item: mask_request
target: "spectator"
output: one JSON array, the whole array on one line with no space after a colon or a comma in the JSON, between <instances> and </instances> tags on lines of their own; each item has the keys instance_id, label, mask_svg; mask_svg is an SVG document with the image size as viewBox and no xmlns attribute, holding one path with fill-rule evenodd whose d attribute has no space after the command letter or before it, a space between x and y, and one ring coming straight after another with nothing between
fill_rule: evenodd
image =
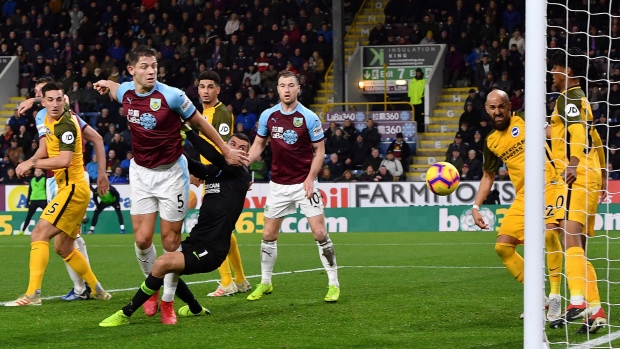
<instances>
[{"instance_id":1,"label":"spectator","mask_svg":"<svg viewBox=\"0 0 620 349\"><path fill-rule=\"evenodd\" d=\"M607 115L606 104L606 97L600 90L598 86L594 86L588 98L592 109L594 119L598 119L602 114Z\"/></svg>"},{"instance_id":2,"label":"spectator","mask_svg":"<svg viewBox=\"0 0 620 349\"><path fill-rule=\"evenodd\" d=\"M475 76L476 84L481 91L485 78L490 71L492 74L494 68L491 64L489 60L489 54L483 54L481 61L477 64L475 72Z\"/></svg>"},{"instance_id":3,"label":"spectator","mask_svg":"<svg viewBox=\"0 0 620 349\"><path fill-rule=\"evenodd\" d=\"M326 69L326 66L324 61L322 57L319 52L319 51L314 50L316 51L313 51L312 55L309 59L309 64L310 68L314 70L320 78L321 79L322 79Z\"/></svg>"},{"instance_id":4,"label":"spectator","mask_svg":"<svg viewBox=\"0 0 620 349\"><path fill-rule=\"evenodd\" d=\"M375 172L373 167L371 166L373 165L368 165L366 168L365 172L361 174L358 178L358 181L363 182L371 182L373 181Z\"/></svg>"},{"instance_id":5,"label":"spectator","mask_svg":"<svg viewBox=\"0 0 620 349\"><path fill-rule=\"evenodd\" d=\"M516 89L514 95L510 98L510 102L512 106L512 111L515 112L520 112L524 110L524 97L522 93L523 91L520 89Z\"/></svg>"},{"instance_id":6,"label":"spectator","mask_svg":"<svg viewBox=\"0 0 620 349\"><path fill-rule=\"evenodd\" d=\"M374 183L375 182L390 182L394 181L394 178L392 174L388 172L386 166L382 165L379 169L378 173L375 174L373 178Z\"/></svg>"},{"instance_id":7,"label":"spectator","mask_svg":"<svg viewBox=\"0 0 620 349\"><path fill-rule=\"evenodd\" d=\"M612 164L613 170L617 171L620 170L620 151L618 151L618 146L614 143L609 144L609 149L608 162Z\"/></svg>"},{"instance_id":8,"label":"spectator","mask_svg":"<svg viewBox=\"0 0 620 349\"><path fill-rule=\"evenodd\" d=\"M116 154L114 150L109 150L108 153L108 158L106 162L106 172L108 176L112 175L113 170L115 167L119 167L120 163L121 162L117 159Z\"/></svg>"},{"instance_id":9,"label":"spectator","mask_svg":"<svg viewBox=\"0 0 620 349\"><path fill-rule=\"evenodd\" d=\"M35 154L38 149L38 147L39 143L37 139L32 139L31 143L30 144L29 150L25 153L25 157L26 159L30 159Z\"/></svg>"},{"instance_id":10,"label":"spectator","mask_svg":"<svg viewBox=\"0 0 620 349\"><path fill-rule=\"evenodd\" d=\"M129 173L129 170L131 163L132 158L133 160L133 153L131 150L126 152L126 158L122 161L120 163L120 165L119 165L122 170L123 173L126 177Z\"/></svg>"},{"instance_id":11,"label":"spectator","mask_svg":"<svg viewBox=\"0 0 620 349\"><path fill-rule=\"evenodd\" d=\"M368 157L366 159L362 165L362 168L367 168L368 166L372 166L373 170L373 172L377 172L383 160L384 159L379 156L379 152L378 148L373 147L372 149L371 147L371 155Z\"/></svg>"},{"instance_id":12,"label":"spectator","mask_svg":"<svg viewBox=\"0 0 620 349\"><path fill-rule=\"evenodd\" d=\"M324 138L326 143L335 133L335 131L338 126L336 122L332 121L331 123L330 121L329 127L328 129L324 131Z\"/></svg>"},{"instance_id":13,"label":"spectator","mask_svg":"<svg viewBox=\"0 0 620 349\"><path fill-rule=\"evenodd\" d=\"M465 144L462 141L462 134L459 132L457 132L454 139L454 142L449 145L447 150L446 151L446 162L449 162L454 150L458 151L460 156L461 155L464 159L467 148Z\"/></svg>"},{"instance_id":14,"label":"spectator","mask_svg":"<svg viewBox=\"0 0 620 349\"><path fill-rule=\"evenodd\" d=\"M495 181L509 181L510 179L509 175L505 167L500 167L498 171L498 173L495 177Z\"/></svg>"},{"instance_id":15,"label":"spectator","mask_svg":"<svg viewBox=\"0 0 620 349\"><path fill-rule=\"evenodd\" d=\"M468 151L468 157L463 164L468 166L468 171L469 179L474 180L480 180L482 177L482 163L477 157L476 150L472 149Z\"/></svg>"},{"instance_id":16,"label":"spectator","mask_svg":"<svg viewBox=\"0 0 620 349\"><path fill-rule=\"evenodd\" d=\"M465 122L460 122L459 127L458 133L460 133L462 137L462 143L466 146L464 147L469 147L469 145L472 141L473 139L473 135L471 131L470 130L469 123Z\"/></svg>"},{"instance_id":17,"label":"spectator","mask_svg":"<svg viewBox=\"0 0 620 349\"><path fill-rule=\"evenodd\" d=\"M474 125L478 125L480 120L480 116L478 112L474 110L474 107L472 102L467 102L465 108L465 112L460 116L459 120L459 124L461 125L466 122L468 126Z\"/></svg>"},{"instance_id":18,"label":"spectator","mask_svg":"<svg viewBox=\"0 0 620 349\"><path fill-rule=\"evenodd\" d=\"M601 115L599 118L594 120L594 125L597 131L600 136L603 143L603 145L607 145L608 136L608 132L609 132L607 119L605 115Z\"/></svg>"},{"instance_id":19,"label":"spectator","mask_svg":"<svg viewBox=\"0 0 620 349\"><path fill-rule=\"evenodd\" d=\"M89 176L90 183L95 183L97 182L98 174L98 167L96 157L97 156L93 154L91 158L91 161L86 164L86 171L88 172Z\"/></svg>"},{"instance_id":20,"label":"spectator","mask_svg":"<svg viewBox=\"0 0 620 349\"><path fill-rule=\"evenodd\" d=\"M255 127L256 121L258 120L257 115L253 113L248 111L248 108L244 105L242 108L242 112L238 115L236 117L236 122L239 123L243 124L243 129L246 133L254 129Z\"/></svg>"},{"instance_id":21,"label":"spectator","mask_svg":"<svg viewBox=\"0 0 620 349\"><path fill-rule=\"evenodd\" d=\"M125 157L126 154L128 149L124 139L121 137L120 133L116 132L115 132L112 139L111 140L108 147L109 150L114 150L116 155L119 159Z\"/></svg>"},{"instance_id":22,"label":"spectator","mask_svg":"<svg viewBox=\"0 0 620 349\"><path fill-rule=\"evenodd\" d=\"M330 156L330 160L325 166L329 167L332 177L340 177L343 173L345 171L345 167L343 163L339 158L338 154L334 153L333 152Z\"/></svg>"},{"instance_id":23,"label":"spectator","mask_svg":"<svg viewBox=\"0 0 620 349\"><path fill-rule=\"evenodd\" d=\"M30 149L30 145L32 141L32 137L28 131L26 125L20 125L18 130L19 130L16 136L18 142L18 146L23 148L21 149L23 149L25 153L28 153Z\"/></svg>"},{"instance_id":24,"label":"spectator","mask_svg":"<svg viewBox=\"0 0 620 349\"><path fill-rule=\"evenodd\" d=\"M524 38L520 36L520 31L517 27L514 31L513 36L510 40L509 42L509 46L512 47L512 45L516 45L517 49L521 55L524 55L525 51L525 42Z\"/></svg>"},{"instance_id":25,"label":"spectator","mask_svg":"<svg viewBox=\"0 0 620 349\"><path fill-rule=\"evenodd\" d=\"M515 10L513 3L508 3L507 7L503 14L503 23L509 33L517 30L521 23L521 16L519 12Z\"/></svg>"},{"instance_id":26,"label":"spectator","mask_svg":"<svg viewBox=\"0 0 620 349\"><path fill-rule=\"evenodd\" d=\"M8 121L8 125L11 126L12 131L13 130L18 130L20 126L24 125L25 127L27 124L27 119L23 116L18 113L17 109L16 109L11 117Z\"/></svg>"},{"instance_id":27,"label":"spectator","mask_svg":"<svg viewBox=\"0 0 620 349\"><path fill-rule=\"evenodd\" d=\"M415 77L409 83L408 91L408 95L410 102L414 108L414 118L417 123L417 131L423 133L425 129L424 114L424 99L426 80L423 75L422 68L417 68Z\"/></svg>"},{"instance_id":28,"label":"spectator","mask_svg":"<svg viewBox=\"0 0 620 349\"><path fill-rule=\"evenodd\" d=\"M367 127L362 130L362 135L364 139L371 147L378 148L379 144L381 140L381 137L377 129L374 125L374 121L372 119L368 119L367 122ZM419 126L418 129L419 131Z\"/></svg>"},{"instance_id":29,"label":"spectator","mask_svg":"<svg viewBox=\"0 0 620 349\"><path fill-rule=\"evenodd\" d=\"M371 149L370 145L366 142L361 134L358 134L355 141L351 145L349 154L351 155L344 161L347 168L355 170L364 168L362 166L366 158L370 157Z\"/></svg>"},{"instance_id":30,"label":"spectator","mask_svg":"<svg viewBox=\"0 0 620 349\"><path fill-rule=\"evenodd\" d=\"M17 185L21 183L15 174L15 169L12 167L8 167L4 176L2 180L2 183L6 185Z\"/></svg>"},{"instance_id":31,"label":"spectator","mask_svg":"<svg viewBox=\"0 0 620 349\"><path fill-rule=\"evenodd\" d=\"M613 163L608 162L607 165L607 171L609 175L609 179L612 180L616 180L620 179L620 173L618 170L614 170L612 164Z\"/></svg>"},{"instance_id":32,"label":"spectator","mask_svg":"<svg viewBox=\"0 0 620 349\"><path fill-rule=\"evenodd\" d=\"M471 177L474 177L470 174L469 165L466 163L465 162L462 166L460 176L460 180L463 181L468 181L475 180Z\"/></svg>"},{"instance_id":33,"label":"spectator","mask_svg":"<svg viewBox=\"0 0 620 349\"><path fill-rule=\"evenodd\" d=\"M267 176L268 170L267 165L264 159L259 155L256 160L250 165L249 169L252 173L253 181L259 183L268 181L268 174Z\"/></svg>"},{"instance_id":34,"label":"spectator","mask_svg":"<svg viewBox=\"0 0 620 349\"><path fill-rule=\"evenodd\" d=\"M357 139L358 131L355 127L350 119L345 119L344 122L344 126L342 129L345 135L345 138L348 139L351 144L353 144Z\"/></svg>"},{"instance_id":35,"label":"spectator","mask_svg":"<svg viewBox=\"0 0 620 349\"><path fill-rule=\"evenodd\" d=\"M349 156L349 149L350 145L349 141L345 138L341 128L337 127L334 132L326 141L326 153L333 153L337 154L339 162L344 162ZM331 173L336 177L341 175L342 173Z\"/></svg>"},{"instance_id":36,"label":"spectator","mask_svg":"<svg viewBox=\"0 0 620 349\"><path fill-rule=\"evenodd\" d=\"M343 174L340 176L334 179L334 182L357 182L356 178L355 177L352 173L351 170L345 170Z\"/></svg>"},{"instance_id":37,"label":"spectator","mask_svg":"<svg viewBox=\"0 0 620 349\"><path fill-rule=\"evenodd\" d=\"M396 159L400 161L403 167L403 171L404 171L403 175L408 172L408 168L410 163L409 159L411 155L411 150L409 145L404 140L403 134L399 132L396 135L396 139L388 146L387 151L388 152L392 151Z\"/></svg>"},{"instance_id":38,"label":"spectator","mask_svg":"<svg viewBox=\"0 0 620 349\"><path fill-rule=\"evenodd\" d=\"M456 148L451 151L451 154L445 161L451 164L458 170L459 174L463 173L462 172L462 167L464 163L463 158L459 149Z\"/></svg>"},{"instance_id":39,"label":"spectator","mask_svg":"<svg viewBox=\"0 0 620 349\"><path fill-rule=\"evenodd\" d=\"M386 159L382 161L380 167L386 167L389 173L396 179L403 175L403 173L404 173L402 164L399 160L395 158L393 151L387 151Z\"/></svg>"},{"instance_id":40,"label":"spectator","mask_svg":"<svg viewBox=\"0 0 620 349\"><path fill-rule=\"evenodd\" d=\"M80 112L93 112L97 110L98 106L98 99L100 95L93 87L93 83L87 80L85 88L81 92L79 99L78 97L78 101L80 108Z\"/></svg>"},{"instance_id":41,"label":"spectator","mask_svg":"<svg viewBox=\"0 0 620 349\"><path fill-rule=\"evenodd\" d=\"M369 39L369 45L382 45L387 41L388 31L384 28L383 23L379 22L377 22L374 28L370 30ZM389 2L395 2L395 0L391 1Z\"/></svg>"},{"instance_id":42,"label":"spectator","mask_svg":"<svg viewBox=\"0 0 620 349\"><path fill-rule=\"evenodd\" d=\"M450 48L448 53L445 58L444 79L443 84L444 88L449 87L456 87L457 81L461 76L464 70L464 65L463 54L457 50L455 44L450 44Z\"/></svg>"},{"instance_id":43,"label":"spectator","mask_svg":"<svg viewBox=\"0 0 620 349\"><path fill-rule=\"evenodd\" d=\"M507 71L505 71L501 73L501 77L499 82L498 80L498 87L509 95L509 96L512 95L513 84L511 80L509 80L509 75ZM514 109L514 104L513 106L513 111Z\"/></svg>"},{"instance_id":44,"label":"spectator","mask_svg":"<svg viewBox=\"0 0 620 349\"><path fill-rule=\"evenodd\" d=\"M107 131L108 132L103 135L104 143L104 144L109 145L113 138L114 138L114 134L117 133L116 126L116 124L110 123L108 126Z\"/></svg>"},{"instance_id":45,"label":"spectator","mask_svg":"<svg viewBox=\"0 0 620 349\"><path fill-rule=\"evenodd\" d=\"M436 44L436 42L433 35L434 35L432 30L428 30L426 33L425 37L421 40L419 44L423 45Z\"/></svg>"},{"instance_id":46,"label":"spectator","mask_svg":"<svg viewBox=\"0 0 620 349\"><path fill-rule=\"evenodd\" d=\"M484 116L483 114L480 119L479 126L477 127L476 128L474 132L477 130L480 134L482 138L483 139L487 138L486 137L492 129L492 128L489 124L489 122L490 118L486 112L484 112Z\"/></svg>"},{"instance_id":47,"label":"spectator","mask_svg":"<svg viewBox=\"0 0 620 349\"><path fill-rule=\"evenodd\" d=\"M18 145L18 141L16 136L13 136L11 139L9 148L6 151L6 153L9 157L10 162L16 167L19 162L19 157L24 154L24 152L23 148Z\"/></svg>"},{"instance_id":48,"label":"spectator","mask_svg":"<svg viewBox=\"0 0 620 349\"><path fill-rule=\"evenodd\" d=\"M607 100L609 107L608 115L611 122L617 123L620 119L620 84L614 83L608 90L608 95Z\"/></svg>"},{"instance_id":49,"label":"spectator","mask_svg":"<svg viewBox=\"0 0 620 349\"><path fill-rule=\"evenodd\" d=\"M126 176L123 175L123 171L122 170L119 166L115 166L113 174L109 177L109 183L112 184L128 184L128 180Z\"/></svg>"},{"instance_id":50,"label":"spectator","mask_svg":"<svg viewBox=\"0 0 620 349\"><path fill-rule=\"evenodd\" d=\"M257 97L254 89L249 87L248 92L248 97L244 100L243 105L247 110L251 114L259 115L262 111L260 110L261 102ZM250 130L253 128L254 122L250 122L252 123L247 124L245 129Z\"/></svg>"},{"instance_id":51,"label":"spectator","mask_svg":"<svg viewBox=\"0 0 620 349\"><path fill-rule=\"evenodd\" d=\"M325 166L324 166L320 177L319 178L319 182L332 182L333 180L333 176L331 175L331 171L329 167L327 165Z\"/></svg>"},{"instance_id":52,"label":"spectator","mask_svg":"<svg viewBox=\"0 0 620 349\"><path fill-rule=\"evenodd\" d=\"M232 107L232 111L233 115L238 115L242 113L243 105L244 101L242 92L238 90L235 94L235 98L230 104Z\"/></svg>"},{"instance_id":53,"label":"spectator","mask_svg":"<svg viewBox=\"0 0 620 349\"><path fill-rule=\"evenodd\" d=\"M475 130L473 136L473 141L470 143L469 148L470 152L471 150L475 151L476 157L481 162L483 158L483 154L484 140L482 137L481 133L479 130Z\"/></svg>"}]
</instances>

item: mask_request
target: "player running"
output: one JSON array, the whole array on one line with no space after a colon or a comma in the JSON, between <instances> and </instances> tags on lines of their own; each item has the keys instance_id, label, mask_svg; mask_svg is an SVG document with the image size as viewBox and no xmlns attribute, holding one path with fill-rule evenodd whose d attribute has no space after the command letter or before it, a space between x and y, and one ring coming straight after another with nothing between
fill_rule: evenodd
<instances>
[{"instance_id":1,"label":"player running","mask_svg":"<svg viewBox=\"0 0 620 349\"><path fill-rule=\"evenodd\" d=\"M228 165L219 151L192 131L187 131L187 137L197 150L214 164L206 166L197 161L189 159L188 167L193 175L204 180L206 188L197 223L182 244L182 251L172 252L159 257L154 264L152 270L129 304L119 311L102 321L99 325L103 327L113 327L127 324L133 314L144 302L162 287L164 274L172 272L182 275L188 275L213 271L221 265L229 252L232 231L243 209L245 198L251 179L247 167L233 166ZM178 314L182 316L197 316L210 314L209 310L200 305L185 283L180 278L175 294L187 304L179 309ZM228 141L229 148L247 152L250 143L246 134L235 134Z\"/></svg>"},{"instance_id":2,"label":"player running","mask_svg":"<svg viewBox=\"0 0 620 349\"><path fill-rule=\"evenodd\" d=\"M49 261L49 240L54 237L55 250L79 275L93 286L94 298L105 300L112 298L101 286L81 252L74 248L74 241L79 231L79 227L90 200L90 188L83 175L82 137L79 125L65 106L62 86L52 81L43 87L43 105L48 110L44 123L47 130L45 138L48 158L40 159L29 159L16 167L16 175L22 176L34 167L53 171L58 185L58 194L46 207L31 236L30 269L30 280L26 293L13 302L8 302L4 306L41 305L41 285L45 270Z\"/></svg>"},{"instance_id":3,"label":"player running","mask_svg":"<svg viewBox=\"0 0 620 349\"><path fill-rule=\"evenodd\" d=\"M212 71L207 71L202 73L198 77L199 83L198 88L198 92L202 102L203 112L202 116L216 129L224 141L228 141L233 133L234 125L234 117L225 105L218 100L221 82L218 74ZM218 297L223 296L230 296L239 292L244 293L251 290L251 286L245 277L236 236L232 233L229 253L226 259L218 269L221 278L219 285L215 291L208 294L208 296ZM200 158L202 163L207 165L211 163L202 156ZM232 278L231 267L234 271L235 277L235 283ZM212 144L205 136L201 134L202 137Z\"/></svg>"},{"instance_id":4,"label":"player running","mask_svg":"<svg viewBox=\"0 0 620 349\"><path fill-rule=\"evenodd\" d=\"M336 258L333 244L326 230L322 199L318 189L317 175L322 168L325 154L324 137L321 123L317 115L299 103L297 97L300 92L298 77L290 71L279 72L277 89L281 102L261 114L255 142L250 151L250 163L256 160L266 147L268 137L271 137L271 147L273 154L271 181L269 185L269 192L265 207L265 223L261 246L261 281L247 298L252 301L262 298L263 294L269 294L274 290L271 283L272 273L277 256L277 239L284 216L295 212L298 205L307 219L319 250L320 259L328 275L329 289L324 299L327 303L338 301L340 290L337 272Z\"/></svg>"},{"instance_id":5,"label":"player running","mask_svg":"<svg viewBox=\"0 0 620 349\"><path fill-rule=\"evenodd\" d=\"M93 234L95 230L98 220L99 215L108 207L114 208L118 218L120 226L120 235L125 233L124 221L120 205L120 195L117 189L110 185L108 192L104 195L100 195L95 189L91 187L93 194L93 200L96 206L92 219L90 228L87 234Z\"/></svg>"},{"instance_id":6,"label":"player running","mask_svg":"<svg viewBox=\"0 0 620 349\"><path fill-rule=\"evenodd\" d=\"M553 78L553 84L562 92L558 98L550 120L552 158L560 175L556 193L556 216L566 256L566 274L570 297L570 303L562 317L550 324L551 328L563 327L565 323L584 317L584 323L577 333L595 333L601 327L607 324L606 316L601 304L595 269L587 259L585 252L588 237L594 234L594 224L600 192L606 193L607 175L602 142L598 133L589 123L592 119L592 111L586 95L579 85L579 78L585 75L588 59L580 49L570 48L567 55L564 50L558 50L551 59Z\"/></svg>"},{"instance_id":7,"label":"player running","mask_svg":"<svg viewBox=\"0 0 620 349\"><path fill-rule=\"evenodd\" d=\"M215 143L230 164L248 163L242 152L230 149L217 132L197 111L195 107L183 91L157 82L157 68L156 51L150 47L142 45L129 52L127 69L135 81L120 84L105 79L94 84L94 88L101 94L111 93L112 98L120 102L126 112L132 138L132 148L134 156L130 164L131 216L135 239L135 252L142 271L146 277L150 274L157 255L153 241L155 222L159 212L162 244L165 252L179 251L181 239L181 231L189 197L189 175L187 167L187 160L183 154L181 132L181 124L185 120ZM165 277L161 307L162 323L175 324L176 320L173 304L178 275L170 274ZM159 295L157 291L144 305L144 311L149 316L155 315L158 309L158 301Z\"/></svg>"}]
</instances>

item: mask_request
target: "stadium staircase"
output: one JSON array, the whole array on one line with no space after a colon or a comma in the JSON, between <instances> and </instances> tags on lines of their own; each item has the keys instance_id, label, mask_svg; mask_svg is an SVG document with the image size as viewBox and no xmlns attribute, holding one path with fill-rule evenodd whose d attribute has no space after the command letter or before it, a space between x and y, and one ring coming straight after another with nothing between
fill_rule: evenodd
<instances>
[{"instance_id":1,"label":"stadium staircase","mask_svg":"<svg viewBox=\"0 0 620 349\"><path fill-rule=\"evenodd\" d=\"M440 161L444 161L447 148L454 141L454 137L459 127L458 121L463 111L463 106L468 95L469 86L460 88L444 88L435 109L431 111L430 120L430 125L427 125L425 132L418 134L417 151L410 166L410 171L407 175L408 181L423 181L426 170L434 163Z\"/></svg>"},{"instance_id":2,"label":"stadium staircase","mask_svg":"<svg viewBox=\"0 0 620 349\"><path fill-rule=\"evenodd\" d=\"M1 111L0 109L0 125L4 125L8 124L8 120L13 116L15 110L21 101L25 100L25 97L15 96L14 97L10 97L8 103L4 103ZM0 132L4 132L4 126L0 127ZM17 133L18 130L12 130Z\"/></svg>"},{"instance_id":3,"label":"stadium staircase","mask_svg":"<svg viewBox=\"0 0 620 349\"><path fill-rule=\"evenodd\" d=\"M347 32L344 39L344 55L345 69L348 67L349 59L358 45L364 45L368 44L368 38L370 30L375 26L377 21L385 22L385 17L383 9L389 0L366 0L356 15L351 25L347 26ZM325 82L321 84L321 89L316 92L315 103L309 107L318 115L322 117L323 106L327 103L333 102L334 87L333 83L334 75L333 62L328 68L325 77ZM378 6L377 3L381 3L383 6Z\"/></svg>"}]
</instances>

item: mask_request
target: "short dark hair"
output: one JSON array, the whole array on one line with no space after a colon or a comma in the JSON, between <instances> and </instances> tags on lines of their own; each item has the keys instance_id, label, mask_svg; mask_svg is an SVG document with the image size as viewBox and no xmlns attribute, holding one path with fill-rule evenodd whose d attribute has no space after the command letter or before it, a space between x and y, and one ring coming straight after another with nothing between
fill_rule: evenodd
<instances>
[{"instance_id":1,"label":"short dark hair","mask_svg":"<svg viewBox=\"0 0 620 349\"><path fill-rule=\"evenodd\" d=\"M48 83L42 88L42 93L44 97L47 91L54 91L58 90L62 91L64 90L61 84L58 83L54 81L52 81Z\"/></svg>"},{"instance_id":2,"label":"short dark hair","mask_svg":"<svg viewBox=\"0 0 620 349\"><path fill-rule=\"evenodd\" d=\"M129 65L133 66L139 61L140 57L156 57L157 53L157 51L153 48L149 46L145 45L139 45L134 49L129 52L128 62L128 66Z\"/></svg>"},{"instance_id":3,"label":"short dark hair","mask_svg":"<svg viewBox=\"0 0 620 349\"><path fill-rule=\"evenodd\" d=\"M568 53L562 49L558 49L551 58L551 66L567 67L573 71L573 77L584 76L586 72L586 68L588 63L588 59L585 55L581 49L574 47L568 49Z\"/></svg>"},{"instance_id":4,"label":"short dark hair","mask_svg":"<svg viewBox=\"0 0 620 349\"><path fill-rule=\"evenodd\" d=\"M251 142L249 138L245 133L237 132L238 133L234 133L231 137L235 137L243 141L246 141L251 147Z\"/></svg>"},{"instance_id":5,"label":"short dark hair","mask_svg":"<svg viewBox=\"0 0 620 349\"><path fill-rule=\"evenodd\" d=\"M281 78L285 78L294 77L298 85L299 83L299 79L297 75L291 71L285 70L279 72L277 81L281 80L279 79Z\"/></svg>"},{"instance_id":6,"label":"short dark hair","mask_svg":"<svg viewBox=\"0 0 620 349\"><path fill-rule=\"evenodd\" d=\"M37 85L43 83L47 84L54 81L51 77L47 76L37 79L35 85Z\"/></svg>"},{"instance_id":7,"label":"short dark hair","mask_svg":"<svg viewBox=\"0 0 620 349\"><path fill-rule=\"evenodd\" d=\"M199 81L204 80L211 80L219 87L221 84L221 80L219 74L213 71L205 71L201 73L200 73L197 78Z\"/></svg>"}]
</instances>

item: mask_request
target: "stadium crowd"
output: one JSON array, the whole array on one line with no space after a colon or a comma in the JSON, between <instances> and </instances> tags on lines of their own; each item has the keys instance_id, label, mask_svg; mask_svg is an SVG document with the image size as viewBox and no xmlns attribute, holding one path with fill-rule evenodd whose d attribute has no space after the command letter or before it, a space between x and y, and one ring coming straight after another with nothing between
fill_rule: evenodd
<instances>
[{"instance_id":1,"label":"stadium crowd","mask_svg":"<svg viewBox=\"0 0 620 349\"><path fill-rule=\"evenodd\" d=\"M301 87L300 101L307 106L311 105L332 59L331 2L322 0L284 1L246 0L240 1L202 0L126 1L52 0L48 2L6 0L0 2L0 55L19 57L20 93L31 96L36 79L50 77L62 83L73 110L79 114L104 137L108 157L106 167L112 183L127 183L128 161L132 158L131 141L123 108L107 96L100 96L93 88L93 83L105 78L120 83L133 79L126 69L127 53L137 45L146 44L158 49L159 81L184 90L196 106L200 108L196 77L203 71L213 69L222 79L220 99L235 115L236 131L255 137L256 122L261 112L277 103L276 80L279 71L290 70L299 76ZM27 183L29 178L17 179L12 168L35 152L37 145L34 117L40 106L22 115L14 113L0 138L3 160L1 164L1 183ZM362 2L354 0L344 2L344 20L350 21ZM96 165L92 162L87 164L93 182L97 176ZM93 154L90 146L84 154Z\"/></svg>"}]
</instances>

